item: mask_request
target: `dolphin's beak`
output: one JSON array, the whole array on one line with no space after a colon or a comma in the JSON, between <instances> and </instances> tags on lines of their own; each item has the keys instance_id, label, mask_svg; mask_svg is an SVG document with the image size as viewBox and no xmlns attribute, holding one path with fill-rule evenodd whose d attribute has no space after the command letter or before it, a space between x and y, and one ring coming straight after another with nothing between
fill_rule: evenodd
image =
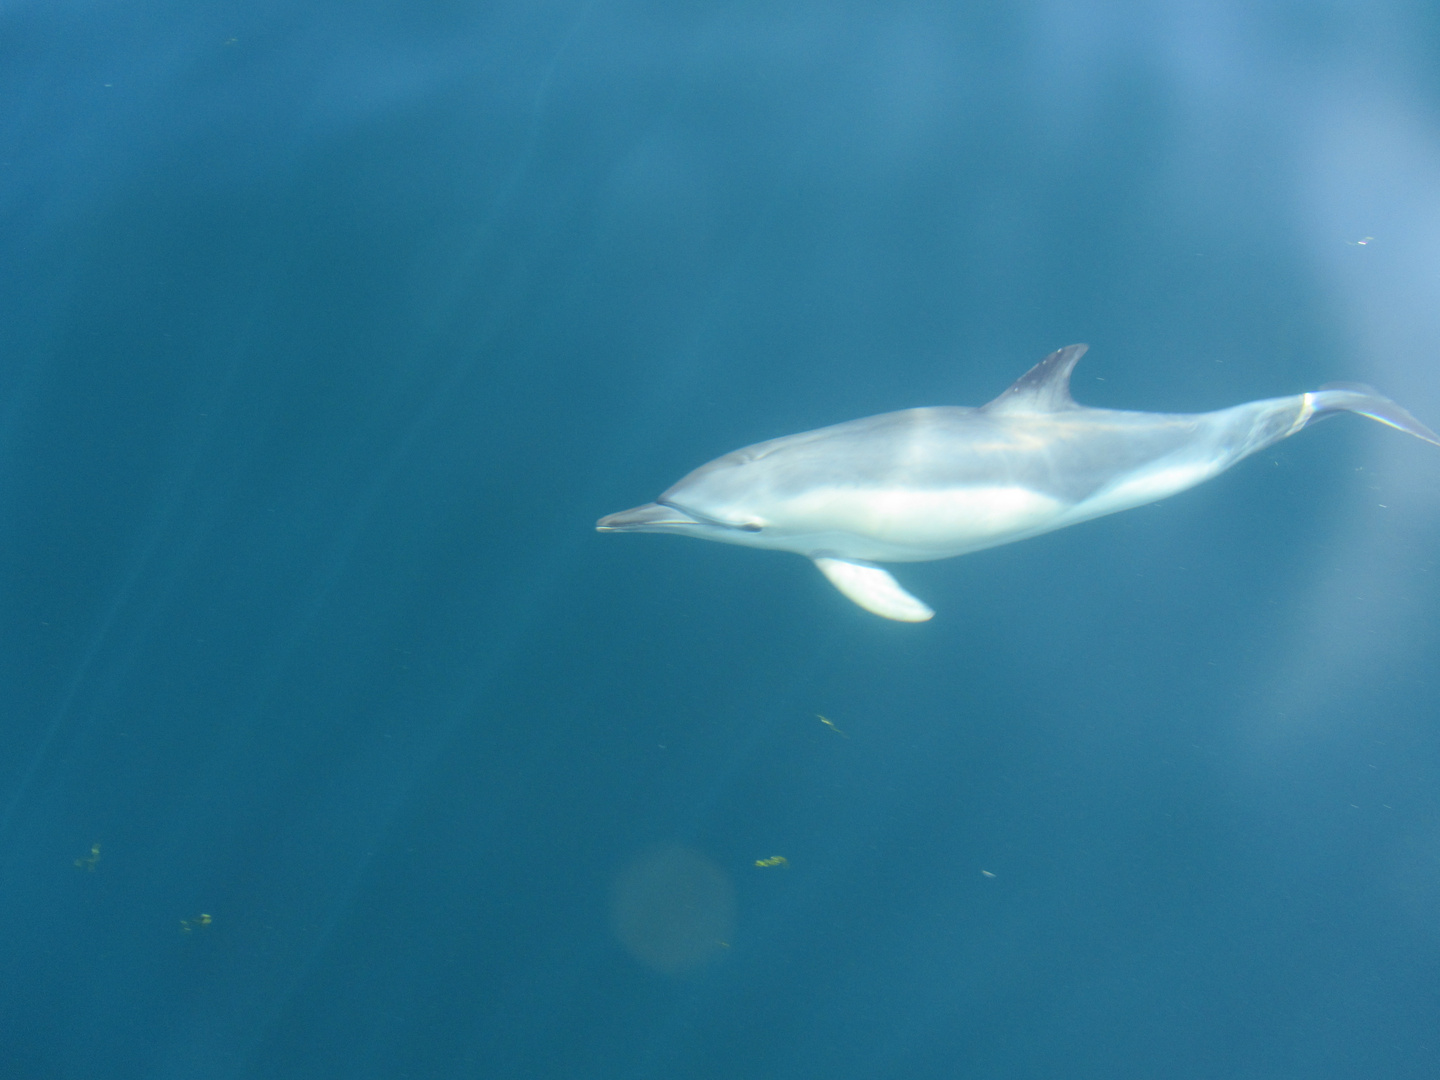
<instances>
[{"instance_id":1,"label":"dolphin's beak","mask_svg":"<svg viewBox=\"0 0 1440 1080\"><path fill-rule=\"evenodd\" d=\"M608 532L668 532L678 527L702 524L699 520L674 507L655 503L650 503L601 518L597 523L597 531Z\"/></svg>"}]
</instances>

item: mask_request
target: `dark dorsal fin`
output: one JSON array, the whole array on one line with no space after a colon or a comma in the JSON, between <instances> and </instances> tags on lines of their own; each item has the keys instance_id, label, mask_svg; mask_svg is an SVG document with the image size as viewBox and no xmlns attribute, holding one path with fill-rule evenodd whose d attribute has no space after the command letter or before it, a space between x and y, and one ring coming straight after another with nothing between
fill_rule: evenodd
<instances>
[{"instance_id":1,"label":"dark dorsal fin","mask_svg":"<svg viewBox=\"0 0 1440 1080\"><path fill-rule=\"evenodd\" d=\"M1076 344L1055 351L1027 372L998 397L983 407L991 413L1045 413L1062 411L1079 407L1072 399L1069 388L1070 376L1075 365L1088 349L1088 345Z\"/></svg>"}]
</instances>

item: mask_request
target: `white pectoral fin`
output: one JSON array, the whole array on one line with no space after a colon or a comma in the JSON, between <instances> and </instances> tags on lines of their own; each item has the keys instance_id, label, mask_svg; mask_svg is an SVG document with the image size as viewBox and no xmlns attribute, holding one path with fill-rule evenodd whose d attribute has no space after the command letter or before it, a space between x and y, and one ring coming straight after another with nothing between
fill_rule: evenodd
<instances>
[{"instance_id":1,"label":"white pectoral fin","mask_svg":"<svg viewBox=\"0 0 1440 1080\"><path fill-rule=\"evenodd\" d=\"M830 582L846 597L864 609L880 616L897 621L918 622L929 620L935 614L931 608L904 590L886 570L872 564L825 557L816 557L813 561Z\"/></svg>"}]
</instances>

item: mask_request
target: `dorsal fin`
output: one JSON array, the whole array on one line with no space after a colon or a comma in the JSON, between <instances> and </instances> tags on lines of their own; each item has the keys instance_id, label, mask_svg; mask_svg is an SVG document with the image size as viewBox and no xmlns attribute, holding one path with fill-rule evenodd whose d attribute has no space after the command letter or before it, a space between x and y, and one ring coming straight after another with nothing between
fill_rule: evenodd
<instances>
[{"instance_id":1,"label":"dorsal fin","mask_svg":"<svg viewBox=\"0 0 1440 1080\"><path fill-rule=\"evenodd\" d=\"M1078 408L1069 391L1070 376L1075 365L1088 349L1088 345L1076 344L1055 351L1027 372L998 397L983 407L991 413L1049 413Z\"/></svg>"}]
</instances>

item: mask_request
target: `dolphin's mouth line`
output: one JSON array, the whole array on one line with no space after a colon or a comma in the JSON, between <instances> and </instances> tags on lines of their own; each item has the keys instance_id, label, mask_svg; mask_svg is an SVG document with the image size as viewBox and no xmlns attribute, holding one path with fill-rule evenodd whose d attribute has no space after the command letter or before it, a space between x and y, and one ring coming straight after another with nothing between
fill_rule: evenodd
<instances>
[{"instance_id":1,"label":"dolphin's mouth line","mask_svg":"<svg viewBox=\"0 0 1440 1080\"><path fill-rule=\"evenodd\" d=\"M603 532L657 532L690 531L696 526L704 526L713 530L757 532L762 528L757 524L733 524L696 511L668 500L657 501L601 518L596 525L597 530Z\"/></svg>"},{"instance_id":2,"label":"dolphin's mouth line","mask_svg":"<svg viewBox=\"0 0 1440 1080\"><path fill-rule=\"evenodd\" d=\"M656 500L657 504L669 507L693 518L698 522L716 527L739 531L756 532L761 531L762 526L752 523L736 524L711 517L671 500L662 497Z\"/></svg>"}]
</instances>

